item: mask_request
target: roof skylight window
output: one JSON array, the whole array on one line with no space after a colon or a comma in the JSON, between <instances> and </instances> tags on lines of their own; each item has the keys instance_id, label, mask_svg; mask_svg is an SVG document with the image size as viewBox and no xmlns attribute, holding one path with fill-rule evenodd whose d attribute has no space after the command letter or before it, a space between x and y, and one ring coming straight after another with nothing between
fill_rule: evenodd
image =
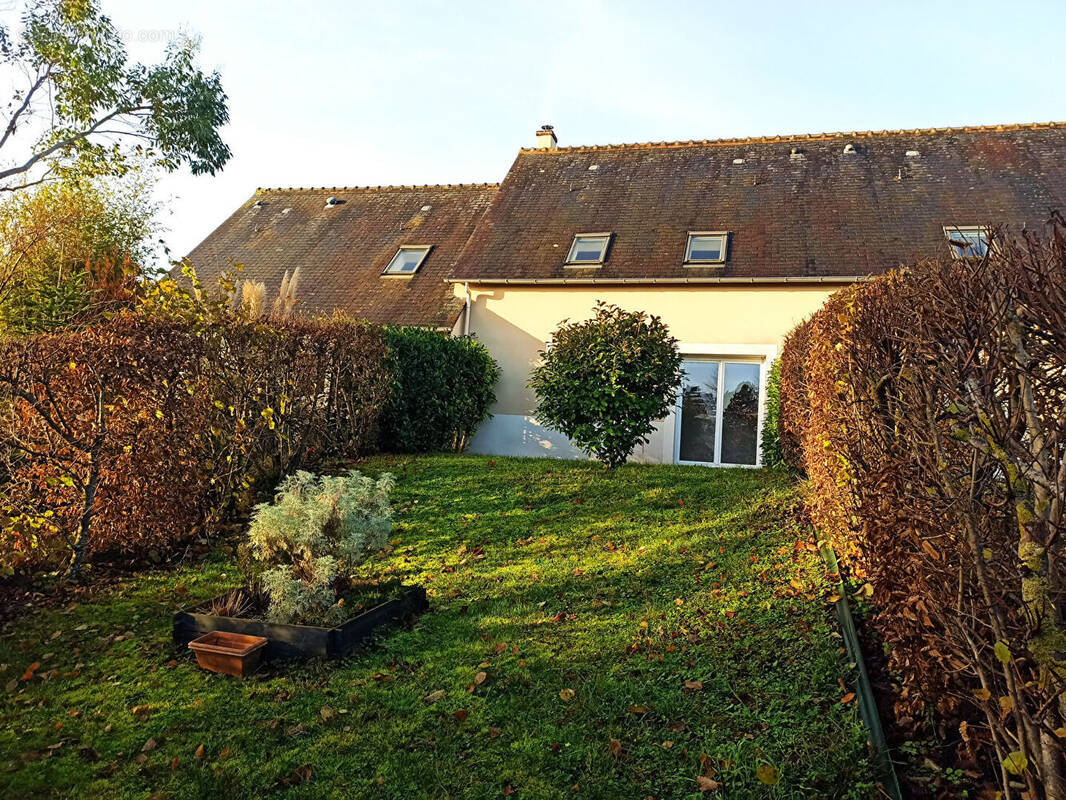
<instances>
[{"instance_id":1,"label":"roof skylight window","mask_svg":"<svg viewBox=\"0 0 1066 800\"><path fill-rule=\"evenodd\" d=\"M433 247L428 245L406 245L400 247L397 252L384 271L383 275L410 276L416 273Z\"/></svg>"},{"instance_id":2,"label":"roof skylight window","mask_svg":"<svg viewBox=\"0 0 1066 800\"><path fill-rule=\"evenodd\" d=\"M566 261L568 266L597 265L604 263L611 236L611 233L597 233L593 234L576 234Z\"/></svg>"}]
</instances>

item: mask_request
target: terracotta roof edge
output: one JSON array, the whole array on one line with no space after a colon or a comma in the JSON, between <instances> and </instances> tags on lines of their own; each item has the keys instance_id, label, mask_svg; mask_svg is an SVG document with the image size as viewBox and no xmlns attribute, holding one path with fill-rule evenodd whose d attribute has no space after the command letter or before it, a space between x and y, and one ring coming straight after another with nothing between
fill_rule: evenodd
<instances>
[{"instance_id":1,"label":"terracotta roof edge","mask_svg":"<svg viewBox=\"0 0 1066 800\"><path fill-rule=\"evenodd\" d=\"M584 152L626 149L657 149L771 143L779 143L803 141L823 141L847 138L865 138L965 133L993 133L1032 130L1044 130L1066 128L1066 121L1052 121L1041 123L1026 123L949 127L814 133L676 141L622 143L601 145L579 145L551 148L521 148L519 153L528 154L548 155L565 152Z\"/></svg>"},{"instance_id":2,"label":"terracotta roof edge","mask_svg":"<svg viewBox=\"0 0 1066 800\"><path fill-rule=\"evenodd\" d=\"M576 285L647 285L652 284L675 285L712 284L753 285L762 284L827 284L850 283L868 280L868 275L827 275L821 276L738 277L726 276L698 277L588 278L505 278L449 277L444 279L446 283L470 283L486 285L511 285L522 286L543 285L547 286Z\"/></svg>"}]
</instances>

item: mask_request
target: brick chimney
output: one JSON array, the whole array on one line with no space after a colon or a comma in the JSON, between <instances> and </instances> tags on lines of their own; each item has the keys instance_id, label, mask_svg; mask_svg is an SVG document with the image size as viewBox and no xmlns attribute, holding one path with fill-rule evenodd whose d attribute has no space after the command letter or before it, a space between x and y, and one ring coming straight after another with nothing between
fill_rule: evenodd
<instances>
[{"instance_id":1,"label":"brick chimney","mask_svg":"<svg viewBox=\"0 0 1066 800\"><path fill-rule=\"evenodd\" d=\"M557 146L557 138L554 133L552 125L544 124L536 133L536 149L555 149Z\"/></svg>"}]
</instances>

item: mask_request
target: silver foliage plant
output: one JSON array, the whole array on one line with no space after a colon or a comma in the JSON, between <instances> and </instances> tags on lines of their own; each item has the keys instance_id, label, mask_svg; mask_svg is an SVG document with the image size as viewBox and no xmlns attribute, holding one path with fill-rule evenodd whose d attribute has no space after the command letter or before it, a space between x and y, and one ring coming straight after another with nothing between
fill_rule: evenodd
<instances>
[{"instance_id":1,"label":"silver foliage plant","mask_svg":"<svg viewBox=\"0 0 1066 800\"><path fill-rule=\"evenodd\" d=\"M335 624L343 620L346 612L336 596L334 585L338 578L349 576L353 568L386 545L392 526L390 495L395 485L395 476L385 473L375 480L353 470L342 476L318 476L302 470L286 477L278 487L273 503L260 504L254 510L248 536L253 555L266 567L260 577L262 588L269 596L268 620L287 624L298 621Z\"/></svg>"}]
</instances>

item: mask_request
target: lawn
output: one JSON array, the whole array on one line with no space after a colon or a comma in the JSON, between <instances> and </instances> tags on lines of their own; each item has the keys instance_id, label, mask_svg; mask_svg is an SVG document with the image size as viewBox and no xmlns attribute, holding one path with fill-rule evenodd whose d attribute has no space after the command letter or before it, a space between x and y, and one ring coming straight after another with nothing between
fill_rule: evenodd
<instances>
[{"instance_id":1,"label":"lawn","mask_svg":"<svg viewBox=\"0 0 1066 800\"><path fill-rule=\"evenodd\" d=\"M793 516L794 490L787 476L759 471L628 465L610 473L592 463L455 456L417 458L379 457L360 465L368 472L393 471L397 476L395 533L389 551L371 567L428 586L432 608L408 629L391 630L371 647L339 663L276 663L247 681L201 672L189 654L170 644L170 612L233 586L238 578L230 547L194 565L139 576L101 591L91 602L27 613L0 631L0 797L74 796L87 797L249 798L275 793L294 798L697 798L870 798L872 773L855 704L842 701L852 683L825 597L829 590L817 554L796 544L807 536Z\"/></svg>"}]
</instances>

